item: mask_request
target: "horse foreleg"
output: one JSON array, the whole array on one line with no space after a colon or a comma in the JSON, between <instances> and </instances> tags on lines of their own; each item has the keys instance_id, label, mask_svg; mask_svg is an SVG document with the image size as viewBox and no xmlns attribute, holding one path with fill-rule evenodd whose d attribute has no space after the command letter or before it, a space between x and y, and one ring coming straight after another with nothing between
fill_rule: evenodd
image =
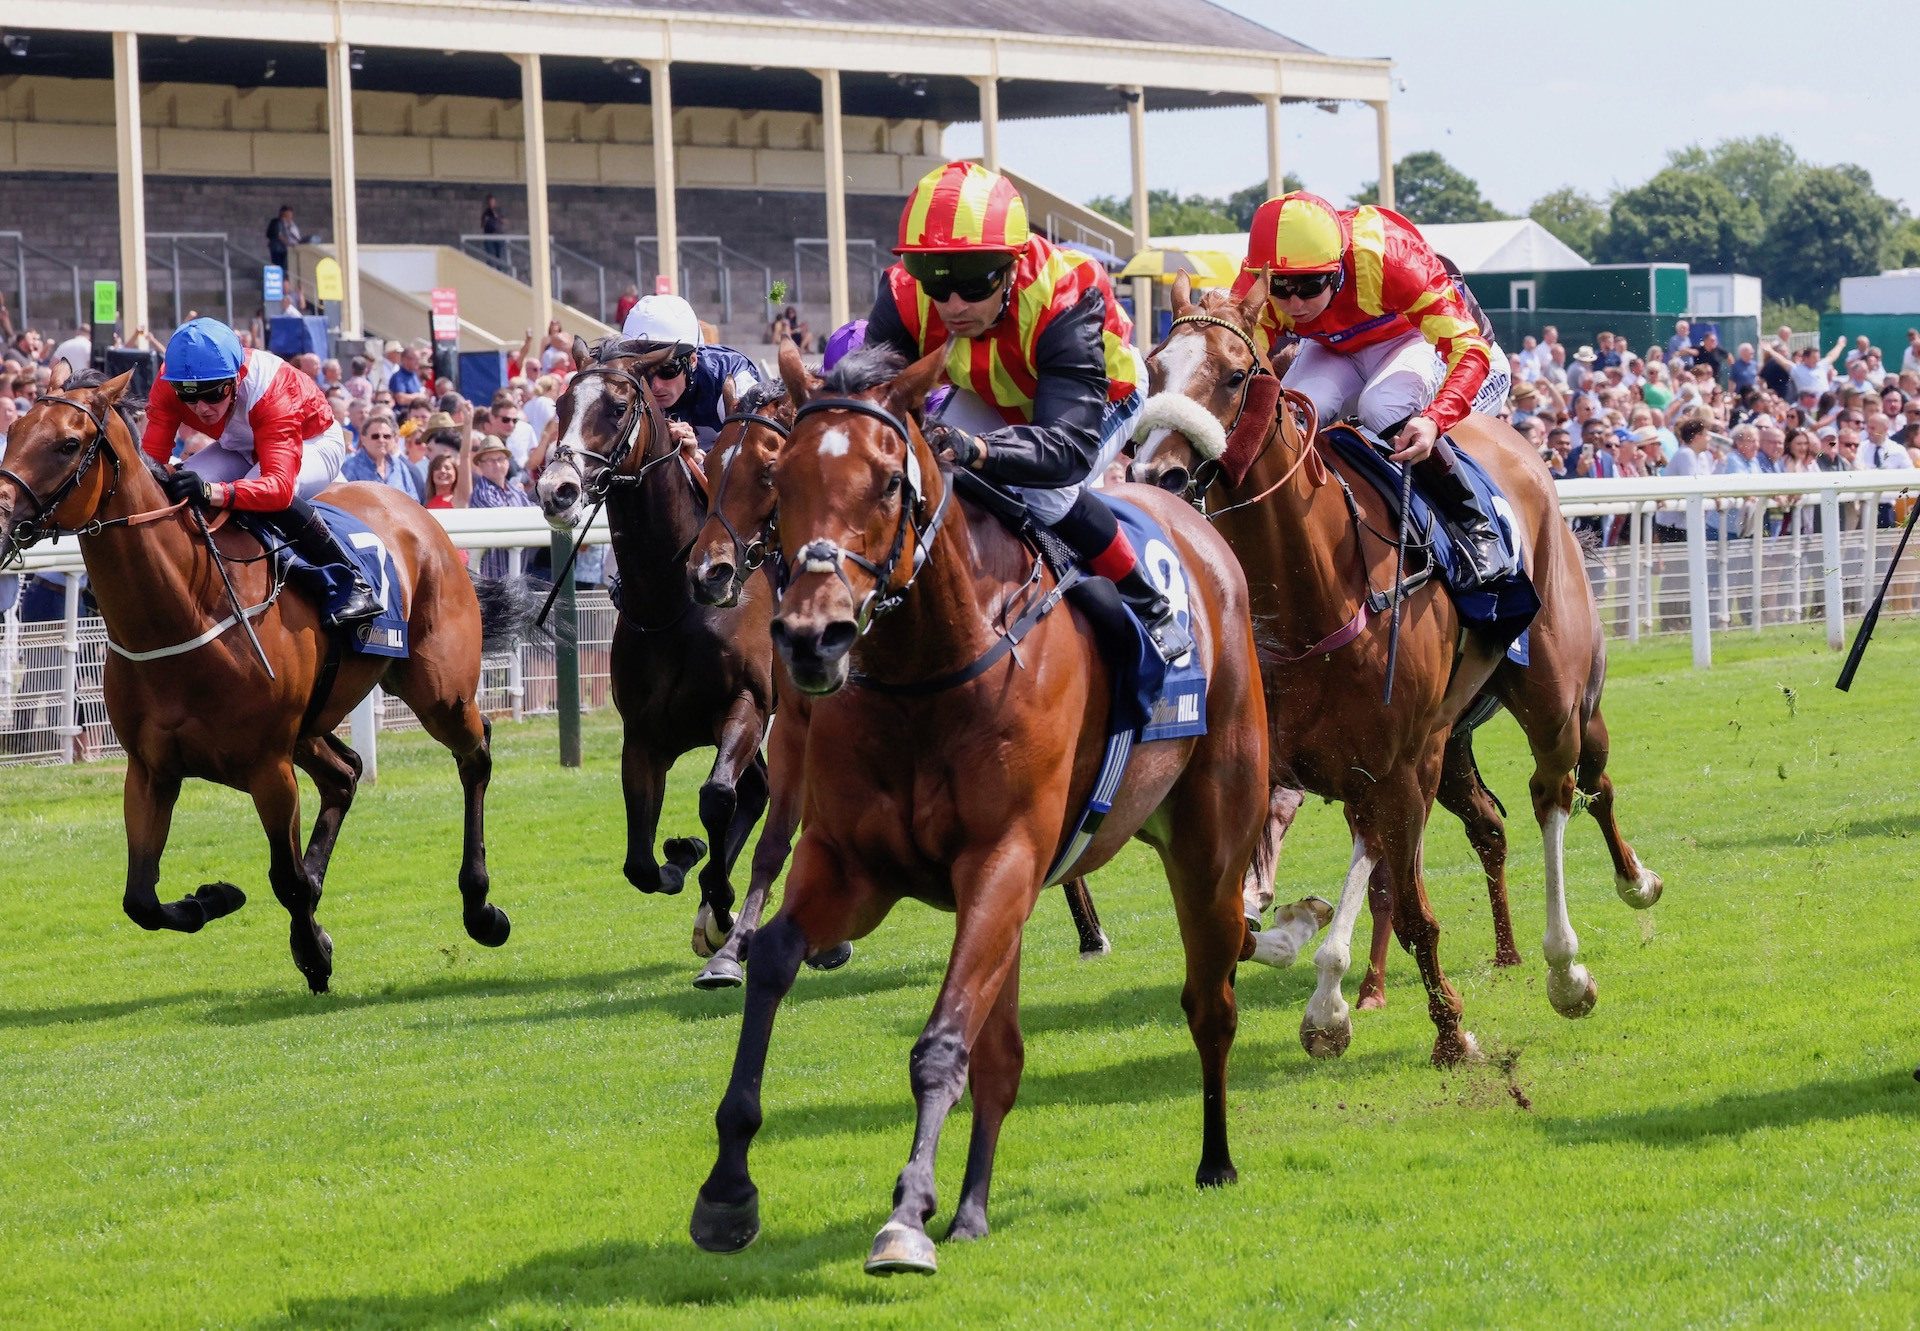
<instances>
[{"instance_id":1,"label":"horse foreleg","mask_svg":"<svg viewBox=\"0 0 1920 1331\"><path fill-rule=\"evenodd\" d=\"M1063 885L1063 893L1078 936L1080 956L1085 959L1106 955L1111 952L1111 943L1100 923L1087 881L1083 876L1068 879Z\"/></svg>"},{"instance_id":2,"label":"horse foreleg","mask_svg":"<svg viewBox=\"0 0 1920 1331\"><path fill-rule=\"evenodd\" d=\"M1351 1015L1340 988L1350 966L1352 937L1361 906L1366 899L1375 856L1355 827L1352 858L1325 939L1313 958L1319 980L1306 1008L1299 1034L1304 1048L1313 1057L1339 1057L1351 1041Z\"/></svg>"},{"instance_id":3,"label":"horse foreleg","mask_svg":"<svg viewBox=\"0 0 1920 1331\"><path fill-rule=\"evenodd\" d=\"M1645 909L1655 904L1664 892L1661 877L1644 865L1619 829L1614 810L1614 786L1606 771L1610 744L1607 728L1597 704L1585 721L1576 774L1577 787L1587 798L1587 808L1599 825L1615 869L1617 893L1633 909Z\"/></svg>"},{"instance_id":4,"label":"horse foreleg","mask_svg":"<svg viewBox=\"0 0 1920 1331\"><path fill-rule=\"evenodd\" d=\"M459 882L463 906L463 923L471 938L484 946L497 947L505 943L510 935L511 923L507 913L489 901L490 883L485 844L485 798L491 779L491 723L470 701L464 704L469 724L465 731L478 741L463 753L450 741L446 741L454 750L463 793L463 846Z\"/></svg>"},{"instance_id":5,"label":"horse foreleg","mask_svg":"<svg viewBox=\"0 0 1920 1331\"><path fill-rule=\"evenodd\" d=\"M669 862L663 866L656 860L653 851L671 758L651 749L638 723L629 722L624 731L622 753L622 782L626 816L627 850L623 871L628 881L638 890L649 893L677 894L682 890L686 874L707 848L698 838L674 839L666 848Z\"/></svg>"},{"instance_id":6,"label":"horse foreleg","mask_svg":"<svg viewBox=\"0 0 1920 1331\"><path fill-rule=\"evenodd\" d=\"M258 771L249 789L270 848L269 876L273 891L290 915L290 949L295 963L314 993L326 993L332 969L333 942L314 916L317 894L299 850L300 819L298 785L291 762L284 759Z\"/></svg>"},{"instance_id":7,"label":"horse foreleg","mask_svg":"<svg viewBox=\"0 0 1920 1331\"><path fill-rule=\"evenodd\" d=\"M1361 812L1361 831L1381 848L1381 861L1391 888L1395 928L1402 944L1413 954L1428 995L1430 1016L1437 1030L1431 1059L1438 1067L1480 1057L1476 1040L1461 1024L1462 1005L1457 993L1445 976L1438 957L1440 929L1427 898L1421 868L1422 841L1431 783L1437 784L1440 755L1435 752L1422 782L1409 777L1382 783L1375 798Z\"/></svg>"},{"instance_id":8,"label":"horse foreleg","mask_svg":"<svg viewBox=\"0 0 1920 1331\"><path fill-rule=\"evenodd\" d=\"M876 1236L865 1266L869 1274L931 1273L937 1268L934 1247L924 1227L937 1208L935 1165L941 1129L967 1082L971 1048L990 1016L1017 958L1020 935L1036 896L1039 874L1036 853L1016 842L955 865L953 877L957 907L955 936L946 976L929 1019L911 1051L910 1078L916 1104L916 1125L909 1159L897 1179L892 1215Z\"/></svg>"},{"instance_id":9,"label":"horse foreleg","mask_svg":"<svg viewBox=\"0 0 1920 1331\"><path fill-rule=\"evenodd\" d=\"M1371 917L1369 964L1357 994L1356 1005L1360 1010L1379 1010L1386 1006L1384 990L1384 972L1392 936L1393 906L1391 884L1386 880L1384 866L1377 865L1369 880L1368 901Z\"/></svg>"},{"instance_id":10,"label":"horse foreleg","mask_svg":"<svg viewBox=\"0 0 1920 1331\"><path fill-rule=\"evenodd\" d=\"M155 774L136 757L130 755L123 790L123 805L128 854L122 909L137 924L148 931L168 929L186 933L197 932L208 922L233 912L245 904L245 895L237 886L222 882L204 884L197 892L176 902L161 903L156 896L160 865L180 787L178 776Z\"/></svg>"},{"instance_id":11,"label":"horse foreleg","mask_svg":"<svg viewBox=\"0 0 1920 1331\"><path fill-rule=\"evenodd\" d=\"M717 739L715 762L699 793L699 816L713 851L699 875L703 919L696 926L696 951L703 940L707 956L723 943L733 927L732 907L735 900L729 874L750 832L766 806L768 791L765 766L758 753L767 718L752 698L742 694L730 708Z\"/></svg>"},{"instance_id":12,"label":"horse foreleg","mask_svg":"<svg viewBox=\"0 0 1920 1331\"><path fill-rule=\"evenodd\" d=\"M1024 1043L1018 1016L1019 961L1017 953L987 1021L970 1050L968 1084L970 1089L973 1121L961 1194L946 1236L950 1241L984 1237L989 1231L987 1211L992 1171L1001 1127L1016 1098L1024 1066ZM1074 879L1084 890L1084 879Z\"/></svg>"},{"instance_id":13,"label":"horse foreleg","mask_svg":"<svg viewBox=\"0 0 1920 1331\"><path fill-rule=\"evenodd\" d=\"M1564 884L1564 833L1570 817L1574 778L1565 768L1556 781L1548 769L1537 770L1531 784L1536 815L1540 822L1543 842L1546 915L1543 949L1548 966L1547 991L1551 1004L1561 1015L1576 1019L1590 1013L1597 999L1597 987L1586 967L1578 963L1578 940L1568 914Z\"/></svg>"},{"instance_id":14,"label":"horse foreleg","mask_svg":"<svg viewBox=\"0 0 1920 1331\"><path fill-rule=\"evenodd\" d=\"M324 891L324 880L342 823L352 804L363 769L360 756L331 733L306 737L296 743L293 760L314 782L320 798L320 807L310 835L304 859L307 873L313 884L317 903Z\"/></svg>"},{"instance_id":15,"label":"horse foreleg","mask_svg":"<svg viewBox=\"0 0 1920 1331\"><path fill-rule=\"evenodd\" d=\"M1478 771L1472 750L1471 731L1458 730L1449 737L1443 763L1437 801L1461 821L1468 841L1481 862L1486 879L1495 939L1494 966L1518 966L1522 959L1514 942L1506 881L1507 843L1505 825L1498 804Z\"/></svg>"}]
</instances>

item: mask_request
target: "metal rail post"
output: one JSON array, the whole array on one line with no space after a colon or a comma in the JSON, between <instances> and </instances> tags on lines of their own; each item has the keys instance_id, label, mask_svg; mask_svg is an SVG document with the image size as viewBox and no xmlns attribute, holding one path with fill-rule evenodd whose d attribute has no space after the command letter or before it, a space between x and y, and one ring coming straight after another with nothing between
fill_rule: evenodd
<instances>
[{"instance_id":1,"label":"metal rail post","mask_svg":"<svg viewBox=\"0 0 1920 1331\"><path fill-rule=\"evenodd\" d=\"M376 686L353 710L350 716L351 745L361 757L363 765L361 782L376 782L378 769L377 740L380 721L384 710L384 690Z\"/></svg>"},{"instance_id":2,"label":"metal rail post","mask_svg":"<svg viewBox=\"0 0 1920 1331\"><path fill-rule=\"evenodd\" d=\"M1834 490L1825 490L1820 496L1824 574L1824 604L1828 643L1834 651L1844 648L1844 619L1839 494Z\"/></svg>"},{"instance_id":3,"label":"metal rail post","mask_svg":"<svg viewBox=\"0 0 1920 1331\"><path fill-rule=\"evenodd\" d=\"M1693 665L1698 669L1711 666L1711 606L1708 590L1708 559L1705 499L1695 494L1686 500L1686 553L1688 573Z\"/></svg>"},{"instance_id":4,"label":"metal rail post","mask_svg":"<svg viewBox=\"0 0 1920 1331\"><path fill-rule=\"evenodd\" d=\"M73 763L75 756L76 740L83 728L77 715L78 703L78 625L81 590L81 574L71 573L66 577L61 652L60 694L63 704L59 722L52 728L61 738L60 762Z\"/></svg>"},{"instance_id":5,"label":"metal rail post","mask_svg":"<svg viewBox=\"0 0 1920 1331\"><path fill-rule=\"evenodd\" d=\"M1762 629L1764 622L1764 579L1766 508L1763 501L1757 504L1752 519L1753 529L1749 535L1750 557L1751 561L1752 605L1750 617L1750 628L1757 633Z\"/></svg>"},{"instance_id":6,"label":"metal rail post","mask_svg":"<svg viewBox=\"0 0 1920 1331\"><path fill-rule=\"evenodd\" d=\"M1629 568L1629 597L1628 640L1637 644L1641 635L1641 604L1643 597L1641 535L1644 506L1636 503L1628 514L1629 546L1628 554Z\"/></svg>"},{"instance_id":7,"label":"metal rail post","mask_svg":"<svg viewBox=\"0 0 1920 1331\"><path fill-rule=\"evenodd\" d=\"M526 643L516 643L509 654L508 679L508 695L510 711L513 720L517 722L523 720L525 715L525 687L524 654L528 649ZM523 573L524 548L514 547L508 551L508 577L518 579Z\"/></svg>"},{"instance_id":8,"label":"metal rail post","mask_svg":"<svg viewBox=\"0 0 1920 1331\"><path fill-rule=\"evenodd\" d=\"M578 640L579 622L576 586L573 570L567 566L573 540L568 534L556 532L551 537L552 565L560 579L560 593L555 608L556 705L558 714L560 760L563 767L579 767L582 762L580 677Z\"/></svg>"}]
</instances>

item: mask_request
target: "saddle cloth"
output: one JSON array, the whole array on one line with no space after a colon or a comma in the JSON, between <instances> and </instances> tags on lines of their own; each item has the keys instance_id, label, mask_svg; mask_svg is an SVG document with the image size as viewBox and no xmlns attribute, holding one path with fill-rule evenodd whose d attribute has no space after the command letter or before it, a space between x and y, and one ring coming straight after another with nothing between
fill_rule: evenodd
<instances>
[{"instance_id":1,"label":"saddle cloth","mask_svg":"<svg viewBox=\"0 0 1920 1331\"><path fill-rule=\"evenodd\" d=\"M1446 523L1438 520L1432 505L1420 490L1417 471L1411 497L1412 512L1408 543L1430 544L1435 575L1446 587L1464 623L1503 644L1509 658L1524 667L1528 662L1526 630L1540 605L1528 572L1525 546L1511 504L1482 465L1457 445L1453 450L1463 474L1501 538L1504 575L1462 593L1458 588L1471 574ZM1348 422L1323 427L1318 438L1332 449L1335 459L1363 477L1398 518L1401 468L1383 454L1388 447L1369 432Z\"/></svg>"},{"instance_id":2,"label":"saddle cloth","mask_svg":"<svg viewBox=\"0 0 1920 1331\"><path fill-rule=\"evenodd\" d=\"M1119 648L1120 634L1113 634L1114 647L1105 653L1115 673L1116 697L1109 729L1129 728L1141 742L1205 735L1206 678L1193 651L1171 663L1162 662L1143 625L1117 594L1111 594L1111 604L1120 607L1126 632L1125 648ZM1150 581L1170 600L1182 625L1193 633L1190 582L1172 542L1158 523L1139 507L1103 491L1094 492L1112 510ZM1095 613L1082 602L1076 602L1091 619ZM1094 584L1110 592L1112 585L1097 579Z\"/></svg>"},{"instance_id":3,"label":"saddle cloth","mask_svg":"<svg viewBox=\"0 0 1920 1331\"><path fill-rule=\"evenodd\" d=\"M364 577L382 603L382 613L341 636L348 647L357 653L399 658L409 655L408 623L397 568L381 537L354 515L331 504L313 500L313 504L344 547L354 555ZM289 547L282 554L289 579L320 603L329 614L338 608L350 593L353 584L346 568L337 565L315 566L304 561Z\"/></svg>"}]
</instances>

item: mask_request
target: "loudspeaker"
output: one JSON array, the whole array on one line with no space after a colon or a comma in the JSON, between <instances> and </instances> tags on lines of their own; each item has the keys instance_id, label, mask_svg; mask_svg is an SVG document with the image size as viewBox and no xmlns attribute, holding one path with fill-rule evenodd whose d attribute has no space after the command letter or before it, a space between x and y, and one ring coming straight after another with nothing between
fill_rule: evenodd
<instances>
[{"instance_id":1,"label":"loudspeaker","mask_svg":"<svg viewBox=\"0 0 1920 1331\"><path fill-rule=\"evenodd\" d=\"M144 399L149 394L158 374L161 358L159 351L119 347L105 351L105 371L110 379L132 370L133 376L129 392Z\"/></svg>"}]
</instances>

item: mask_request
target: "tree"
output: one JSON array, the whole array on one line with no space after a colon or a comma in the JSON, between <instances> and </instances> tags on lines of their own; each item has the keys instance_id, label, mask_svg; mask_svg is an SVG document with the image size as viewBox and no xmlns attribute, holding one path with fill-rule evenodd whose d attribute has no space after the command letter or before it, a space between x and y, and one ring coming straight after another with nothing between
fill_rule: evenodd
<instances>
[{"instance_id":1,"label":"tree","mask_svg":"<svg viewBox=\"0 0 1920 1331\"><path fill-rule=\"evenodd\" d=\"M1906 217L1891 228L1882 248L1881 266L1888 269L1920 267L1920 218Z\"/></svg>"},{"instance_id":2,"label":"tree","mask_svg":"<svg viewBox=\"0 0 1920 1331\"><path fill-rule=\"evenodd\" d=\"M1237 191L1224 202L1224 209L1233 220L1236 229L1243 230L1250 228L1253 216L1259 206L1271 197L1267 184L1263 180ZM1298 176L1290 172L1283 176L1282 193L1304 190L1305 186Z\"/></svg>"},{"instance_id":3,"label":"tree","mask_svg":"<svg viewBox=\"0 0 1920 1331\"><path fill-rule=\"evenodd\" d=\"M1776 135L1723 140L1708 150L1696 145L1669 153L1669 169L1705 173L1723 184L1738 198L1752 202L1766 220L1774 217L1782 200L1809 168L1790 145Z\"/></svg>"},{"instance_id":4,"label":"tree","mask_svg":"<svg viewBox=\"0 0 1920 1331\"><path fill-rule=\"evenodd\" d=\"M1529 209L1528 216L1589 261L1593 260L1600 235L1607 225L1607 210L1602 203L1570 186L1565 186L1542 197Z\"/></svg>"},{"instance_id":5,"label":"tree","mask_svg":"<svg viewBox=\"0 0 1920 1331\"><path fill-rule=\"evenodd\" d=\"M1822 304L1844 277L1877 272L1891 222L1897 215L1896 207L1862 182L1859 168L1820 167L1807 170L1781 203L1761 251L1761 272L1767 289L1774 297Z\"/></svg>"},{"instance_id":6,"label":"tree","mask_svg":"<svg viewBox=\"0 0 1920 1331\"><path fill-rule=\"evenodd\" d=\"M1223 233L1242 229L1228 213L1224 201L1197 194L1181 197L1168 190L1151 190L1148 197L1150 234L1157 235ZM1088 201L1088 207L1129 227L1133 226L1131 200L1110 196L1101 196Z\"/></svg>"},{"instance_id":7,"label":"tree","mask_svg":"<svg viewBox=\"0 0 1920 1331\"><path fill-rule=\"evenodd\" d=\"M1499 220L1505 216L1482 196L1477 182L1450 164L1438 152L1424 151L1409 154L1398 161L1394 167L1396 210L1416 223L1437 224ZM1361 204L1378 203L1378 180L1365 185L1356 197Z\"/></svg>"},{"instance_id":8,"label":"tree","mask_svg":"<svg viewBox=\"0 0 1920 1331\"><path fill-rule=\"evenodd\" d=\"M1696 272L1744 272L1761 238L1759 209L1749 200L1736 196L1723 182L1706 173L1668 167L1641 186L1615 196L1606 229L1596 242L1597 261L1625 263L1672 262L1689 264Z\"/></svg>"}]
</instances>

